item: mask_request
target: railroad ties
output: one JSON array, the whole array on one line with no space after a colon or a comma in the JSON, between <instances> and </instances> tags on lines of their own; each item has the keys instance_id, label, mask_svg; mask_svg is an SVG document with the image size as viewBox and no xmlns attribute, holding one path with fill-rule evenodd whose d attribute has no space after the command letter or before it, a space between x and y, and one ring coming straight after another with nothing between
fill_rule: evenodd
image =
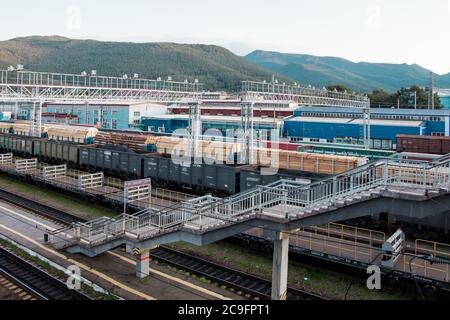
<instances>
[{"instance_id":1,"label":"railroad ties","mask_svg":"<svg viewBox=\"0 0 450 320\"><path fill-rule=\"evenodd\" d=\"M90 298L83 294L75 290L69 289L69 287L58 279L52 276L47 272L38 268L20 257L12 253L5 249L0 247L0 274L7 278L37 299L42 300L90 300Z\"/></svg>"}]
</instances>

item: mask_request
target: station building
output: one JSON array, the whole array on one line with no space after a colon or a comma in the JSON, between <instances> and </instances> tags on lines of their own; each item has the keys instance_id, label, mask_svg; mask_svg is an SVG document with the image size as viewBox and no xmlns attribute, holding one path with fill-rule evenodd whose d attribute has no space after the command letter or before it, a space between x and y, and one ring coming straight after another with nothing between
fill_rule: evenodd
<instances>
[{"instance_id":1,"label":"station building","mask_svg":"<svg viewBox=\"0 0 450 320\"><path fill-rule=\"evenodd\" d=\"M340 142L362 144L364 128L363 123L363 115L361 111L351 108L317 107L301 107L295 111L293 116L285 120L283 134L293 142L334 143ZM424 110L402 109L371 109L371 147L378 149L396 149L396 135L401 134L440 136L450 136L450 110Z\"/></svg>"}]
</instances>

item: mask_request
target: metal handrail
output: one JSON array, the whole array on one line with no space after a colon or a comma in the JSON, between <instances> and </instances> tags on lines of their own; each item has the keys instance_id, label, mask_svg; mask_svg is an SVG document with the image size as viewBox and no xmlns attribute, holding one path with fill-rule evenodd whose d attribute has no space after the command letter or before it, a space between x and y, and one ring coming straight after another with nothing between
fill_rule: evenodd
<instances>
[{"instance_id":1,"label":"metal handrail","mask_svg":"<svg viewBox=\"0 0 450 320\"><path fill-rule=\"evenodd\" d=\"M395 159L378 160L335 176L303 186L287 181L282 180L267 186L260 186L254 189L223 199L216 198L209 195L181 202L167 208L159 210L146 209L133 216L123 214L114 219L106 218L100 218L87 223L78 223L67 229L60 230L59 234L70 233L75 238L92 244L96 244L118 236L133 236L139 238L147 237L156 232L163 232L174 227L178 227L198 219L201 225L202 218L207 217L223 221L232 221L236 217L244 214L261 212L265 209L280 206L293 206L305 209L336 201L340 198L346 197L379 187L386 187L390 185L405 187L426 188L444 188L450 191L450 157L442 157L439 161L428 163ZM73 244L73 239L67 243Z\"/></svg>"}]
</instances>

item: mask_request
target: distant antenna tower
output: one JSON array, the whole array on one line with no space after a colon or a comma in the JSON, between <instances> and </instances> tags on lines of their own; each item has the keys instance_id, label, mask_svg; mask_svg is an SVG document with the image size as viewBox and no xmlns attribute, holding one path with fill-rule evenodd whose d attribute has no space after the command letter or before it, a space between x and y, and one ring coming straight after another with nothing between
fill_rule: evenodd
<instances>
[{"instance_id":1,"label":"distant antenna tower","mask_svg":"<svg viewBox=\"0 0 450 320\"><path fill-rule=\"evenodd\" d=\"M434 76L432 72L430 72L430 82L429 86L428 103L428 108L433 110L435 109L434 92Z\"/></svg>"}]
</instances>

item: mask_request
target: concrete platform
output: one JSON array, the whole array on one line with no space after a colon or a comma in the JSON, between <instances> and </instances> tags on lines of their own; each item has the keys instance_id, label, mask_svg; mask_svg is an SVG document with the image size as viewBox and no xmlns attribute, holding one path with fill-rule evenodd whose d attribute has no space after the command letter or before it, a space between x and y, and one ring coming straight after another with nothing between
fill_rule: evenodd
<instances>
[{"instance_id":1,"label":"concrete platform","mask_svg":"<svg viewBox=\"0 0 450 320\"><path fill-rule=\"evenodd\" d=\"M62 266L67 267L72 265L76 262L85 266L82 270L82 276L106 289L111 291L126 299L138 300L147 299L176 300L213 300L230 298L238 300L244 298L240 296L209 284L203 283L185 276L172 272L166 268L154 263L150 263L150 277L143 282L135 278L135 261L133 256L128 255L121 250L117 250L103 254L92 259L81 255L64 253L53 250L44 243L44 235L50 229L57 229L61 226L51 221L39 217L27 211L5 203L0 202L0 234L30 249Z\"/></svg>"}]
</instances>

